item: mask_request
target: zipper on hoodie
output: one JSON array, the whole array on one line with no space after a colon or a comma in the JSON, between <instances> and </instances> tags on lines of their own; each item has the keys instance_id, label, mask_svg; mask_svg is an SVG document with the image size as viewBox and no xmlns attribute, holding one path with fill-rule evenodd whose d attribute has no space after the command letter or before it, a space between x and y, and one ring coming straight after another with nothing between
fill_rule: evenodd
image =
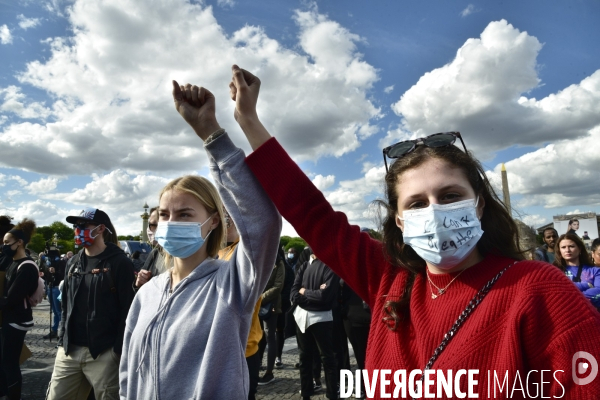
<instances>
[{"instance_id":1,"label":"zipper on hoodie","mask_svg":"<svg viewBox=\"0 0 600 400\"><path fill-rule=\"evenodd\" d=\"M153 340L156 351L152 353L155 353L153 358L151 352L151 362L154 366L152 376L154 383L156 400L160 400L160 396L159 392L160 388L159 383L159 375L158 371L159 367L159 356L160 350L159 345L161 333L163 329L168 311L170 309L170 300L177 291L188 278L186 277L180 282L170 295L167 292L167 296L165 298L165 302L169 304L165 304L165 308L162 312L162 315L155 330ZM171 278L170 277L168 283L170 287ZM159 304L159 310L162 306L162 304Z\"/></svg>"}]
</instances>

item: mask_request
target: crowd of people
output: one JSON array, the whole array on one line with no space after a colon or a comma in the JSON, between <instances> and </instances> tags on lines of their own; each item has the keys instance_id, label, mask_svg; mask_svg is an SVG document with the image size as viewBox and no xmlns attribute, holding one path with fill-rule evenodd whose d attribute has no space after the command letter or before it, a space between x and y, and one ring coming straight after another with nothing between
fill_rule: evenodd
<instances>
[{"instance_id":1,"label":"crowd of people","mask_svg":"<svg viewBox=\"0 0 600 400\"><path fill-rule=\"evenodd\" d=\"M247 157L217 122L215 98L207 88L173 82L173 98L176 110L204 143L215 185L204 177L187 175L170 181L160 192L157 207L151 208L147 234L154 247L144 260L134 253L129 258L119 246L116 230L106 212L93 207L67 217L80 251L62 257L48 250L35 261L26 251L36 223L28 218L13 225L10 218L0 216L3 244L0 258L1 322L0 396L19 400L22 380L18 361L27 331L33 327L32 307L37 306L42 274L54 318L46 339L57 338L58 348L46 399L228 399L254 399L259 387L276 381L285 339L295 335L299 351L300 395L305 400L322 389L330 400L340 397L340 370L350 369L349 340L360 370L445 370L478 369L480 388L488 387L490 378L484 371L500 371L528 377L528 382L537 382L547 396L587 400L600 391L600 378L585 386L571 380L573 354L584 351L600 360L600 315L594 307L600 307L600 241L593 241L591 259L581 239L571 231L560 236L551 228L543 232L544 245L535 252L536 260L524 260L517 227L458 132L447 132L397 143L383 150L386 173L382 241L372 237L369 230L350 224L343 213L335 212L322 194L263 126L256 111L261 80L233 65L230 93L235 105L235 117L254 152ZM282 215L309 245L302 251L290 246L286 254L280 239ZM381 381L371 383L370 398L387 398ZM543 370L564 371L560 379L544 380ZM355 387L354 396L363 399L367 391L363 380ZM456 383L466 393L467 380Z\"/></svg>"}]
</instances>

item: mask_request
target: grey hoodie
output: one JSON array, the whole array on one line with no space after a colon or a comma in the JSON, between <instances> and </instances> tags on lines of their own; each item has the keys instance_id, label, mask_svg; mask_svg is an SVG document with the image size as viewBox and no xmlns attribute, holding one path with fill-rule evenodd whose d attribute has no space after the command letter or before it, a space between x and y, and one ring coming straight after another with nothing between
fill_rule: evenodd
<instances>
[{"instance_id":1,"label":"grey hoodie","mask_svg":"<svg viewBox=\"0 0 600 400\"><path fill-rule=\"evenodd\" d=\"M169 297L170 273L164 273L151 280L139 290L131 306L127 319L119 374L121 399L150 399L173 400L196 399L247 399L249 383L245 352L253 309L268 280L275 261L281 228L281 218L275 207L245 163L244 153L224 134L204 147L209 155L211 172L222 199L240 234L240 242L229 261L207 258L176 286Z\"/></svg>"}]
</instances>

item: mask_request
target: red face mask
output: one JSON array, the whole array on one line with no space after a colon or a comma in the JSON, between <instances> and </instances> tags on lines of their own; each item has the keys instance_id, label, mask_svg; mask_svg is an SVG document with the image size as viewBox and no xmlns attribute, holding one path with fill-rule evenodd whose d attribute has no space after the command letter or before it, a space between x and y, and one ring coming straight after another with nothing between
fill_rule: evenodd
<instances>
[{"instance_id":1,"label":"red face mask","mask_svg":"<svg viewBox=\"0 0 600 400\"><path fill-rule=\"evenodd\" d=\"M78 226L75 229L75 243L79 246L89 247L93 244L95 239L99 235L91 236L91 232L98 228L99 226L92 229L86 228L82 228Z\"/></svg>"}]
</instances>

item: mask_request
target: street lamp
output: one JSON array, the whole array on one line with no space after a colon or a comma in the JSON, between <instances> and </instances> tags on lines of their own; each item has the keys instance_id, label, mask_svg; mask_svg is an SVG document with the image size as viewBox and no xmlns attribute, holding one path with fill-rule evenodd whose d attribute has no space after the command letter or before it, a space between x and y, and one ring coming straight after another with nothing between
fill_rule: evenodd
<instances>
[{"instance_id":1,"label":"street lamp","mask_svg":"<svg viewBox=\"0 0 600 400\"><path fill-rule=\"evenodd\" d=\"M149 216L148 211L149 205L148 207L147 202L145 202L143 207L144 209L144 214L140 215L143 221L143 228L140 237L140 242L143 243L149 243L149 240L147 234Z\"/></svg>"}]
</instances>

